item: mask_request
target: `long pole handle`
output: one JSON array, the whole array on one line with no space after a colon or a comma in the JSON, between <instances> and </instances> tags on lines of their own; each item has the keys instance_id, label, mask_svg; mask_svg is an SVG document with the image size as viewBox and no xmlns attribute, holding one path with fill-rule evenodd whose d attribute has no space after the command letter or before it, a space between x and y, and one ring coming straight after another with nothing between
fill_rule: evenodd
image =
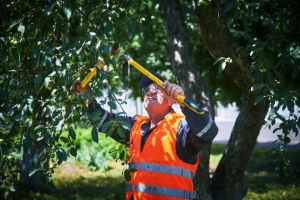
<instances>
[{"instance_id":1,"label":"long pole handle","mask_svg":"<svg viewBox=\"0 0 300 200\"><path fill-rule=\"evenodd\" d=\"M98 69L102 68L105 64L104 60L102 58L95 66L91 71L84 79L85 80L81 81L80 85L82 88L86 86L88 82L92 79L97 72Z\"/></svg>"},{"instance_id":2,"label":"long pole handle","mask_svg":"<svg viewBox=\"0 0 300 200\"><path fill-rule=\"evenodd\" d=\"M160 86L162 87L163 83L160 79L155 76L150 72L144 68L132 59L130 57L126 56L125 57L132 66L134 67L149 78L150 79ZM178 100L185 105L190 109L196 113L200 115L203 115L204 113L204 111L200 108L191 100L179 94L176 97L177 101Z\"/></svg>"}]
</instances>

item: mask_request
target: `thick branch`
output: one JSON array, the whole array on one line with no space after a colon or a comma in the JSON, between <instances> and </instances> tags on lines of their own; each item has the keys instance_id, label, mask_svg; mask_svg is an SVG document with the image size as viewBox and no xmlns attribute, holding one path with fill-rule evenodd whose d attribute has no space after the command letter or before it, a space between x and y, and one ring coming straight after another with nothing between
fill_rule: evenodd
<instances>
[{"instance_id":1,"label":"thick branch","mask_svg":"<svg viewBox=\"0 0 300 200\"><path fill-rule=\"evenodd\" d=\"M221 1L212 1L210 5L204 9L196 8L195 11L199 20L201 39L214 59L217 59L221 57L230 57L233 61L233 63L227 66L224 71L236 84L244 93L244 101L239 115L236 121L229 141L221 161L218 166L213 178L212 184L213 188L213 195L214 199L242 199L246 193L247 187L244 178L244 173L254 147L266 114L267 114L269 102L265 99L257 105L254 105L254 100L260 94L257 92L250 92L251 87L254 83L254 79L250 71L251 61L248 56L248 55L236 52L239 45L238 41L231 34L227 26L227 19L223 11Z\"/></svg>"},{"instance_id":2,"label":"thick branch","mask_svg":"<svg viewBox=\"0 0 300 200\"><path fill-rule=\"evenodd\" d=\"M209 52L214 59L217 59L221 57L230 57L233 62L227 65L224 71L236 84L240 88L246 93L250 93L250 89L254 82L253 78L251 74L249 65L250 61L248 55L241 53L237 53L237 48L240 47L238 41L232 35L227 26L227 19L223 11L221 1L212 1L211 5L204 9L196 8L195 12L199 20L201 40L207 48Z\"/></svg>"}]
</instances>

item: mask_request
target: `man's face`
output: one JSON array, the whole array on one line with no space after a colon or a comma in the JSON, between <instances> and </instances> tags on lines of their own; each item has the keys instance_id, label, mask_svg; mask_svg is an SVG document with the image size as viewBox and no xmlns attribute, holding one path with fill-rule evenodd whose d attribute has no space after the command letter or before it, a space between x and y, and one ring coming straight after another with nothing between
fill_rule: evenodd
<instances>
[{"instance_id":1,"label":"man's face","mask_svg":"<svg viewBox=\"0 0 300 200\"><path fill-rule=\"evenodd\" d=\"M153 108L157 108L158 109L163 107L164 106L170 106L169 101L162 88L155 83L152 83L147 87L143 89L144 101L144 106L146 110Z\"/></svg>"}]
</instances>

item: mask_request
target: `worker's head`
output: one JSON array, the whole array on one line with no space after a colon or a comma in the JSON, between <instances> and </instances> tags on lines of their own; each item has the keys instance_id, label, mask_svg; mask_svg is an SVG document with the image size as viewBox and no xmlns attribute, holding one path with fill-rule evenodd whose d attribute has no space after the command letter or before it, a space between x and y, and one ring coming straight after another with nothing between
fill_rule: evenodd
<instances>
[{"instance_id":1,"label":"worker's head","mask_svg":"<svg viewBox=\"0 0 300 200\"><path fill-rule=\"evenodd\" d=\"M149 109L155 108L159 109L168 110L170 109L173 103L173 102L165 92L164 89L159 86L153 81L146 76L144 74L141 79L140 83L142 87L142 92L144 100L144 106L147 111L149 111ZM151 73L162 81L164 82L165 80L163 77L156 73L155 72L151 72Z\"/></svg>"}]
</instances>

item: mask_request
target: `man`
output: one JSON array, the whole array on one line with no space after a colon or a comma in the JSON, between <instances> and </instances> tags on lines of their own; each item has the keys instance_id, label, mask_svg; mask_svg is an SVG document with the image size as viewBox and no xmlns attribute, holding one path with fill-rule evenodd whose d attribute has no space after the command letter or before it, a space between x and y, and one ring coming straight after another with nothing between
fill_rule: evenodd
<instances>
[{"instance_id":1,"label":"man","mask_svg":"<svg viewBox=\"0 0 300 200\"><path fill-rule=\"evenodd\" d=\"M205 145L211 142L219 130L216 125L207 112L201 116L193 112L183 104L177 101L175 97L179 94L184 96L184 92L182 88L165 80L157 74L152 73L163 81L163 87L159 86L147 77L143 76L140 82L144 100L144 107L149 116L136 116L127 118L131 126L131 130L126 132L125 140L129 143L129 168L134 170L130 172L131 180L127 182L126 193L126 200L153 199L157 200L161 199L166 200L192 199L194 190L193 185L193 175L195 174L199 160L199 152ZM115 115L111 115L98 104L92 96L89 102L89 112L101 111L101 119L99 119L99 128L105 122L116 117ZM79 81L75 81L72 88L79 92L84 92L91 96L91 93L88 88L80 88ZM172 108L174 102L178 103L182 109L183 115L175 112ZM125 141L117 133L113 133L111 137L120 142Z\"/></svg>"}]
</instances>

